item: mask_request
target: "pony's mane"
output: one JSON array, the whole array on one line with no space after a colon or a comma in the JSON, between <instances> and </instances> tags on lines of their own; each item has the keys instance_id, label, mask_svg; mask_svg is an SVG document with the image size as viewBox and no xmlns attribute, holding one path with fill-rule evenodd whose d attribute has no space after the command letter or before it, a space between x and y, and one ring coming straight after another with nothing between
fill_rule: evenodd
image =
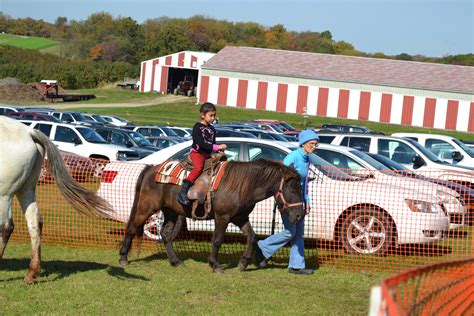
<instances>
[{"instance_id":1,"label":"pony's mane","mask_svg":"<svg viewBox=\"0 0 474 316\"><path fill-rule=\"evenodd\" d=\"M295 178L299 180L300 176L294 168L288 167L281 163L276 161L263 159L259 159L251 162L247 162L229 161L226 167L224 176L223 176L220 189L226 192L237 192L241 200L242 200L258 187L271 185L275 183L279 183L282 177L286 180L293 178Z\"/></svg>"}]
</instances>

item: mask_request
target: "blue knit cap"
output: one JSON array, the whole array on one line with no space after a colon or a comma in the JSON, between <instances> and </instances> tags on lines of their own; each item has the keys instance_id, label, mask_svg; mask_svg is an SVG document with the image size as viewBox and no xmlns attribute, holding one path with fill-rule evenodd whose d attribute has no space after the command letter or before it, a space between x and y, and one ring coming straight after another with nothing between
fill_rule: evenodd
<instances>
[{"instance_id":1,"label":"blue knit cap","mask_svg":"<svg viewBox=\"0 0 474 316\"><path fill-rule=\"evenodd\" d=\"M319 136L312 130L303 130L298 136L299 145L300 147L305 143L312 140L316 140L319 141Z\"/></svg>"}]
</instances>

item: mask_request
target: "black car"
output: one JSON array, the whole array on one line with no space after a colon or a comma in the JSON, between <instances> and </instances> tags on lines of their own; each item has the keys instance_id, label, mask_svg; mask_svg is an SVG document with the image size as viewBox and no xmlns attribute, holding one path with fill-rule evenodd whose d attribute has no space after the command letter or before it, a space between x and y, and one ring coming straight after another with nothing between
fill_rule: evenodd
<instances>
[{"instance_id":1,"label":"black car","mask_svg":"<svg viewBox=\"0 0 474 316\"><path fill-rule=\"evenodd\" d=\"M152 144L145 138L140 133L132 131L125 129L105 127L91 127L99 134L109 143L126 147L135 150L139 155L140 159L145 157L161 149Z\"/></svg>"},{"instance_id":2,"label":"black car","mask_svg":"<svg viewBox=\"0 0 474 316\"><path fill-rule=\"evenodd\" d=\"M216 132L216 137L234 137L253 138L258 138L254 135L249 133L244 132L236 131L232 129L226 128L215 128Z\"/></svg>"},{"instance_id":3,"label":"black car","mask_svg":"<svg viewBox=\"0 0 474 316\"><path fill-rule=\"evenodd\" d=\"M254 135L258 138L262 139L280 141L284 142L288 142L290 141L281 134L270 132L260 130L252 129L241 129L237 131L249 133Z\"/></svg>"}]
</instances>

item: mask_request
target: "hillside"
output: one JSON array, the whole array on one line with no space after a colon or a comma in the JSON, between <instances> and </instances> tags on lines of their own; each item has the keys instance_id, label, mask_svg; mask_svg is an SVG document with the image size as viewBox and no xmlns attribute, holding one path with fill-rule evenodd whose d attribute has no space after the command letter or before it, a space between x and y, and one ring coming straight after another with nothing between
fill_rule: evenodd
<instances>
[{"instance_id":1,"label":"hillside","mask_svg":"<svg viewBox=\"0 0 474 316\"><path fill-rule=\"evenodd\" d=\"M49 53L53 49L60 46L63 42L42 37L24 36L2 33L0 36L0 45L14 46L15 47L40 51L47 50Z\"/></svg>"}]
</instances>

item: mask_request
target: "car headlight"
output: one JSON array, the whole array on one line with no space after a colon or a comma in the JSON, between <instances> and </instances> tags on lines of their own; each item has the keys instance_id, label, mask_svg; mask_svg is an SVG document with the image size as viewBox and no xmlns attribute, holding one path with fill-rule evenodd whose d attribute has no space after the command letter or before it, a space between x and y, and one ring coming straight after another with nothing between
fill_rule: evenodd
<instances>
[{"instance_id":1,"label":"car headlight","mask_svg":"<svg viewBox=\"0 0 474 316\"><path fill-rule=\"evenodd\" d=\"M125 152L122 152L118 151L117 154L117 160L120 161L125 161L127 160L127 156Z\"/></svg>"},{"instance_id":2,"label":"car headlight","mask_svg":"<svg viewBox=\"0 0 474 316\"><path fill-rule=\"evenodd\" d=\"M437 190L437 195L440 197L441 203L446 204L458 204L460 201L460 199L459 199L454 195L442 190Z\"/></svg>"},{"instance_id":3,"label":"car headlight","mask_svg":"<svg viewBox=\"0 0 474 316\"><path fill-rule=\"evenodd\" d=\"M431 213L437 213L442 212L442 209L440 205L436 203L426 202L428 201L417 200L405 199L405 201L409 208L412 212Z\"/></svg>"}]
</instances>

